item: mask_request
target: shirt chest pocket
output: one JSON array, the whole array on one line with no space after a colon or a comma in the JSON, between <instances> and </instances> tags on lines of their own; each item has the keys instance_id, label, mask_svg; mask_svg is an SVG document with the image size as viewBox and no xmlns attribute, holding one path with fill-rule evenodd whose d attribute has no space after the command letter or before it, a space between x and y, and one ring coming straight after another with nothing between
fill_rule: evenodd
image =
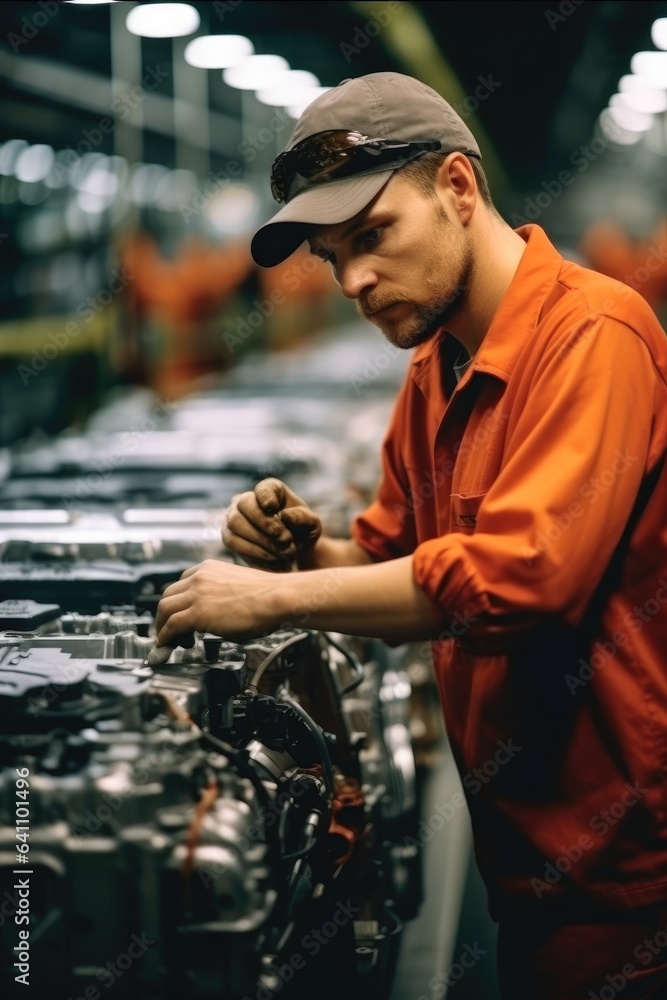
<instances>
[{"instance_id":1,"label":"shirt chest pocket","mask_svg":"<svg viewBox=\"0 0 667 1000\"><path fill-rule=\"evenodd\" d=\"M486 495L486 491L466 492L450 495L450 519L449 530L468 534L472 534L476 530L477 517L480 506Z\"/></svg>"}]
</instances>

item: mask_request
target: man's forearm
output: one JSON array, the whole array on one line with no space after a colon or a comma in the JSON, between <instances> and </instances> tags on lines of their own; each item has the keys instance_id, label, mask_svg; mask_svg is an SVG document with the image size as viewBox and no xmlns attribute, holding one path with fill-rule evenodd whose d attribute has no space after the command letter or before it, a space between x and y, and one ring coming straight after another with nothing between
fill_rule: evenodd
<instances>
[{"instance_id":1,"label":"man's forearm","mask_svg":"<svg viewBox=\"0 0 667 1000\"><path fill-rule=\"evenodd\" d=\"M371 565L373 561L370 555L353 539L336 539L322 535L318 540L311 551L299 560L299 569L317 570L334 567Z\"/></svg>"},{"instance_id":2,"label":"man's forearm","mask_svg":"<svg viewBox=\"0 0 667 1000\"><path fill-rule=\"evenodd\" d=\"M353 566L333 566L329 568L289 574L281 579L280 585L274 593L276 604L275 613L280 621L306 624L308 628L339 631L347 634L380 638L392 642L404 642L436 638L441 628L438 615L423 591L414 581L411 556L385 562Z\"/></svg>"}]
</instances>

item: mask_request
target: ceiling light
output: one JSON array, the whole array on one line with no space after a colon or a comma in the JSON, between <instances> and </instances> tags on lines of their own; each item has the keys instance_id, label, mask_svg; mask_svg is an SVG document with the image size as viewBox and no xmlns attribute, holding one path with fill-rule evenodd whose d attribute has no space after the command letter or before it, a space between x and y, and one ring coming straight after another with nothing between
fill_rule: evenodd
<instances>
[{"instance_id":1,"label":"ceiling light","mask_svg":"<svg viewBox=\"0 0 667 1000\"><path fill-rule=\"evenodd\" d=\"M237 89L248 90L259 90L271 86L275 77L289 69L289 63L283 57L276 55L250 55L236 65L223 70L223 79L228 85Z\"/></svg>"},{"instance_id":2,"label":"ceiling light","mask_svg":"<svg viewBox=\"0 0 667 1000\"><path fill-rule=\"evenodd\" d=\"M55 158L55 151L50 145L40 144L35 144L23 150L17 158L15 170L16 177L21 181L31 183L42 181L46 178L50 171Z\"/></svg>"},{"instance_id":3,"label":"ceiling light","mask_svg":"<svg viewBox=\"0 0 667 1000\"><path fill-rule=\"evenodd\" d=\"M248 38L238 35L210 35L197 37L188 43L184 53L186 62L195 67L209 69L224 69L235 65L242 60L255 53L252 42Z\"/></svg>"},{"instance_id":4,"label":"ceiling light","mask_svg":"<svg viewBox=\"0 0 667 1000\"><path fill-rule=\"evenodd\" d=\"M4 143L0 149L0 174L6 175L10 176L14 174L16 162L23 151L28 148L28 144L26 140L20 139L11 139Z\"/></svg>"},{"instance_id":5,"label":"ceiling light","mask_svg":"<svg viewBox=\"0 0 667 1000\"><path fill-rule=\"evenodd\" d=\"M199 28L200 20L198 10L186 3L152 3L134 7L129 12L126 19L126 27L133 34L145 37L162 38L176 37L191 34Z\"/></svg>"},{"instance_id":6,"label":"ceiling light","mask_svg":"<svg viewBox=\"0 0 667 1000\"><path fill-rule=\"evenodd\" d=\"M298 119L312 102L320 96L333 88L325 87L316 87L309 91L305 91L301 96L301 100L292 105L288 106L288 112L293 118Z\"/></svg>"},{"instance_id":7,"label":"ceiling light","mask_svg":"<svg viewBox=\"0 0 667 1000\"><path fill-rule=\"evenodd\" d=\"M204 211L205 217L215 230L221 233L234 234L240 234L250 229L255 221L260 209L259 199L254 191L245 184L235 183L216 194L207 205Z\"/></svg>"},{"instance_id":8,"label":"ceiling light","mask_svg":"<svg viewBox=\"0 0 667 1000\"><path fill-rule=\"evenodd\" d=\"M651 30L651 39L658 49L667 50L667 17L659 18L653 23Z\"/></svg>"},{"instance_id":9,"label":"ceiling light","mask_svg":"<svg viewBox=\"0 0 667 1000\"><path fill-rule=\"evenodd\" d=\"M320 86L320 81L314 74L303 70L291 70L277 76L270 87L258 90L256 95L258 100L262 103L273 106L284 107L299 103L307 97L303 94Z\"/></svg>"},{"instance_id":10,"label":"ceiling light","mask_svg":"<svg viewBox=\"0 0 667 1000\"><path fill-rule=\"evenodd\" d=\"M631 63L631 67L632 73L642 77L645 77L650 84L656 87L667 88L667 52L649 51L644 51L635 54L632 58Z\"/></svg>"},{"instance_id":11,"label":"ceiling light","mask_svg":"<svg viewBox=\"0 0 667 1000\"><path fill-rule=\"evenodd\" d=\"M643 132L648 130L651 126L653 122L653 116L649 114L624 107L614 105L609 107L609 113L611 118L621 129L632 132Z\"/></svg>"},{"instance_id":12,"label":"ceiling light","mask_svg":"<svg viewBox=\"0 0 667 1000\"><path fill-rule=\"evenodd\" d=\"M609 102L611 106L624 106L636 111L654 114L664 112L667 108L667 91L654 88L643 88L645 89L626 90L614 95Z\"/></svg>"},{"instance_id":13,"label":"ceiling light","mask_svg":"<svg viewBox=\"0 0 667 1000\"><path fill-rule=\"evenodd\" d=\"M611 108L606 108L602 112L599 118L599 125L602 132L608 140L618 145L634 145L641 139L642 133L634 131L629 131L619 127L618 123L611 117Z\"/></svg>"}]
</instances>

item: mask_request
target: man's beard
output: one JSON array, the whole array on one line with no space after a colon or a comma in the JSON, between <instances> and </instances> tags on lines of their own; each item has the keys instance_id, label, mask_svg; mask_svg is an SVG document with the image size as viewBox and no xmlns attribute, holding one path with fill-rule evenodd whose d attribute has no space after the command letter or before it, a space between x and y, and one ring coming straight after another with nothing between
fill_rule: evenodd
<instances>
[{"instance_id":1,"label":"man's beard","mask_svg":"<svg viewBox=\"0 0 667 1000\"><path fill-rule=\"evenodd\" d=\"M412 349L430 340L458 314L462 308L469 292L474 268L473 252L469 244L465 244L462 249L456 285L448 291L446 295L430 304L420 306L414 304L411 316L403 322L410 324L411 328L403 333L396 333L396 324L387 319L386 328L381 316L377 320L364 309L360 309L363 315L377 326L392 345L402 349ZM377 312L382 309L401 301L411 301L394 299L385 302L377 301L372 302L372 312Z\"/></svg>"}]
</instances>

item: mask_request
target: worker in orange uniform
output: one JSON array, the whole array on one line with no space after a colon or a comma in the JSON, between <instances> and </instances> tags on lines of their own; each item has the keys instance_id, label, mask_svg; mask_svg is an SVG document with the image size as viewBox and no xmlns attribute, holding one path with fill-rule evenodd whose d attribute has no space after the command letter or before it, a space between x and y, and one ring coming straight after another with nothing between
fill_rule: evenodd
<instances>
[{"instance_id":1,"label":"worker in orange uniform","mask_svg":"<svg viewBox=\"0 0 667 1000\"><path fill-rule=\"evenodd\" d=\"M272 171L272 193L285 206L255 235L252 251L259 265L274 266L307 240L313 253L329 261L342 290L397 348L415 349L383 446L382 476L375 502L353 522L350 540L323 537L318 519L287 485L272 479L235 498L227 518L223 539L249 566L207 560L166 589L157 616L158 645L187 630L210 630L229 637L264 634L308 611L308 626L399 642L430 639L447 731L470 807L478 862L498 927L499 976L503 999L524 1000L667 996L667 339L650 307L629 287L564 260L536 224L513 231L493 208L474 136L451 107L433 90L401 74L378 73L342 82L307 107ZM302 572L270 573L296 560Z\"/></svg>"}]
</instances>

